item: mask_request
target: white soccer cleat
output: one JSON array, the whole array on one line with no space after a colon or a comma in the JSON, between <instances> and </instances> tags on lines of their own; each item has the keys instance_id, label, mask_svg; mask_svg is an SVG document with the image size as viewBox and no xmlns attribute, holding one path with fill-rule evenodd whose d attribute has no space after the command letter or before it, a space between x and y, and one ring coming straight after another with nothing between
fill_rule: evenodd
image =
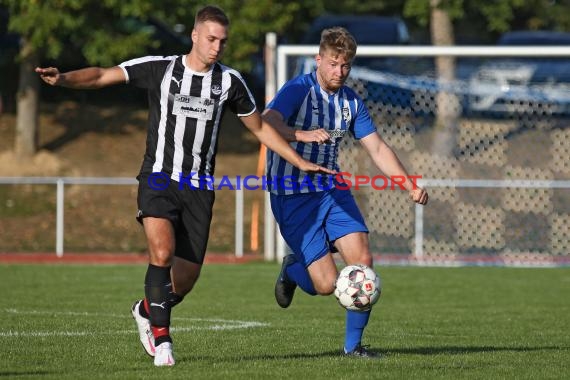
<instances>
[{"instance_id":1,"label":"white soccer cleat","mask_svg":"<svg viewBox=\"0 0 570 380\"><path fill-rule=\"evenodd\" d=\"M142 345L145 351L149 356L154 357L155 355L155 343L151 328L149 319L142 317L139 312L139 307L144 307L142 304L144 300L136 301L132 308L132 315L137 327L139 334L139 338Z\"/></svg>"},{"instance_id":2,"label":"white soccer cleat","mask_svg":"<svg viewBox=\"0 0 570 380\"><path fill-rule=\"evenodd\" d=\"M156 347L154 359L154 366L173 366L175 363L172 350L172 343L168 342L165 342Z\"/></svg>"}]
</instances>

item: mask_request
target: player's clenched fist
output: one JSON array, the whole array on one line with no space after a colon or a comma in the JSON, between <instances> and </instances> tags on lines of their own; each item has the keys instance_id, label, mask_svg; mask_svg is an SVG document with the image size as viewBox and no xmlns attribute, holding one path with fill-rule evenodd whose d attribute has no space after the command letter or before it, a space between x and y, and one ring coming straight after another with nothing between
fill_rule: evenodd
<instances>
[{"instance_id":1,"label":"player's clenched fist","mask_svg":"<svg viewBox=\"0 0 570 380\"><path fill-rule=\"evenodd\" d=\"M413 201L422 205L423 205L427 204L428 200L428 195L427 191L419 187L416 187L416 188L410 191L410 197Z\"/></svg>"}]
</instances>

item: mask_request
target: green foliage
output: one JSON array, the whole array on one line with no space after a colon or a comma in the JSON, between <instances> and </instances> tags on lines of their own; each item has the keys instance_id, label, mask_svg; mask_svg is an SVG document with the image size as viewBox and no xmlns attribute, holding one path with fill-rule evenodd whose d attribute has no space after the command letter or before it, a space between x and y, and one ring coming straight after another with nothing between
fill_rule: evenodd
<instances>
[{"instance_id":1,"label":"green foliage","mask_svg":"<svg viewBox=\"0 0 570 380\"><path fill-rule=\"evenodd\" d=\"M478 2L476 6L479 8L481 13L487 21L488 30L502 32L508 31L514 16L514 10L525 4L525 0L505 0L507 1L495 2L492 1L488 2Z\"/></svg>"},{"instance_id":2,"label":"green foliage","mask_svg":"<svg viewBox=\"0 0 570 380\"><path fill-rule=\"evenodd\" d=\"M430 1L424 0L406 0L404 8L404 14L406 17L415 18L421 26L425 26L429 24L431 8L430 5ZM460 19L464 16L463 5L464 0L440 0L438 7L447 11L451 20Z\"/></svg>"},{"instance_id":3,"label":"green foliage","mask_svg":"<svg viewBox=\"0 0 570 380\"><path fill-rule=\"evenodd\" d=\"M536 0L505 0L501 1L491 0L441 0L440 7L448 11L451 19L457 21L457 29L469 28L469 23L465 23L466 20L477 20L482 17L485 21L487 31L501 33L511 30L520 29L538 30L543 29L566 31L570 30L570 3L566 1ZM424 0L406 0L403 12L405 16L414 19L422 26L428 25L430 17L430 1Z\"/></svg>"},{"instance_id":4,"label":"green foliage","mask_svg":"<svg viewBox=\"0 0 570 380\"><path fill-rule=\"evenodd\" d=\"M470 15L469 17L477 17L481 16L486 20L487 26L487 30L491 32L502 33L511 30L553 30L566 31L570 30L570 2L566 1L536 0L506 0L499 2L488 0L484 1L474 0L468 0L466 6L466 13Z\"/></svg>"},{"instance_id":5,"label":"green foliage","mask_svg":"<svg viewBox=\"0 0 570 380\"><path fill-rule=\"evenodd\" d=\"M389 6L389 1L381 1L365 2L357 0L348 0L344 1L323 1L322 6L323 10L329 13L336 13L340 14L344 13L357 14L381 14L386 11Z\"/></svg>"},{"instance_id":6,"label":"green foliage","mask_svg":"<svg viewBox=\"0 0 570 380\"><path fill-rule=\"evenodd\" d=\"M224 58L224 62L240 70L248 71L251 67L250 56L259 51L264 42L265 34L273 31L289 40L291 36L299 35L303 28L303 23L299 24L298 20L305 19L305 27L308 19L312 18L308 15L315 14L319 7L318 2L313 3L295 2L279 0L247 0L243 1L225 0L218 3L228 13L231 22L230 29L230 41Z\"/></svg>"},{"instance_id":7,"label":"green foliage","mask_svg":"<svg viewBox=\"0 0 570 380\"><path fill-rule=\"evenodd\" d=\"M205 4L191 0L70 0L2 0L8 7L11 14L9 29L18 33L31 42L35 48L48 58L57 59L63 54L67 44L72 43L76 46L80 46L89 64L96 65L111 65L123 60L144 54L147 48L157 46L146 29L122 30L120 26L130 17L143 20L150 15L170 25L181 24L186 26L186 33L190 33L193 26L195 12ZM231 22L230 31L231 40L223 62L241 70L247 70L251 67L250 56L260 50L267 32L299 34L322 9L320 2L306 4L281 0L243 1L225 0L217 3L227 12Z\"/></svg>"},{"instance_id":8,"label":"green foliage","mask_svg":"<svg viewBox=\"0 0 570 380\"><path fill-rule=\"evenodd\" d=\"M87 0L50 1L22 0L4 0L10 11L11 16L10 18L9 29L20 34L38 49L42 49L48 57L54 58L60 55L64 47L63 37L67 35L72 34L82 27L86 20L86 14L81 14L80 9L86 6Z\"/></svg>"},{"instance_id":9,"label":"green foliage","mask_svg":"<svg viewBox=\"0 0 570 380\"><path fill-rule=\"evenodd\" d=\"M133 17L143 20L151 15L171 25L182 24L186 26L186 34L191 32L195 12L205 4L194 0L1 0L11 12L10 30L21 33L43 56L57 60L70 43L79 46L90 64L111 65L123 60L144 54L148 48L157 45L146 30L120 30L121 19ZM260 51L266 32L277 32L283 41L297 42L312 20L323 13L402 15L424 27L429 24L430 0L387 0L374 2L318 0L310 2L293 2L285 0L220 0L217 4L227 12L231 21L230 34L231 38L223 62L245 72L251 68L250 56ZM567 1L535 0L440 0L440 7L447 10L453 21L484 18L489 31L499 33L516 28L523 29L551 29L570 30L570 6ZM468 23L458 23L457 28L469 28Z\"/></svg>"},{"instance_id":10,"label":"green foliage","mask_svg":"<svg viewBox=\"0 0 570 380\"><path fill-rule=\"evenodd\" d=\"M425 27L429 24L430 16L430 9L429 2L424 0L407 0L405 4L404 11L404 15L410 18L414 18L417 20L418 24Z\"/></svg>"}]
</instances>

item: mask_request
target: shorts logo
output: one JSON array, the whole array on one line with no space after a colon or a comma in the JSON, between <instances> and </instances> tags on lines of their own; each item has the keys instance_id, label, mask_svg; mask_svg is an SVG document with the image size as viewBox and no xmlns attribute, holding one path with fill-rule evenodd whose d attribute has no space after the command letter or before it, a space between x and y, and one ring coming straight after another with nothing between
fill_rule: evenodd
<instances>
[{"instance_id":1,"label":"shorts logo","mask_svg":"<svg viewBox=\"0 0 570 380\"><path fill-rule=\"evenodd\" d=\"M220 85L212 85L211 90L212 94L216 95L220 95L222 91L222 89Z\"/></svg>"}]
</instances>

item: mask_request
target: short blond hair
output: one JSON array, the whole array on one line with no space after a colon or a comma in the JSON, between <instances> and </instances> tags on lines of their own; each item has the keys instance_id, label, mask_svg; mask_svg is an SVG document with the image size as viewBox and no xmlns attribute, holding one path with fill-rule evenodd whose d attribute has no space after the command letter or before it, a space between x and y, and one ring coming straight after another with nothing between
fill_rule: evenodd
<instances>
[{"instance_id":1,"label":"short blond hair","mask_svg":"<svg viewBox=\"0 0 570 380\"><path fill-rule=\"evenodd\" d=\"M357 46L355 39L344 27L333 27L322 30L319 50L319 54L323 55L326 50L336 55L341 55L350 61L355 57Z\"/></svg>"}]
</instances>

